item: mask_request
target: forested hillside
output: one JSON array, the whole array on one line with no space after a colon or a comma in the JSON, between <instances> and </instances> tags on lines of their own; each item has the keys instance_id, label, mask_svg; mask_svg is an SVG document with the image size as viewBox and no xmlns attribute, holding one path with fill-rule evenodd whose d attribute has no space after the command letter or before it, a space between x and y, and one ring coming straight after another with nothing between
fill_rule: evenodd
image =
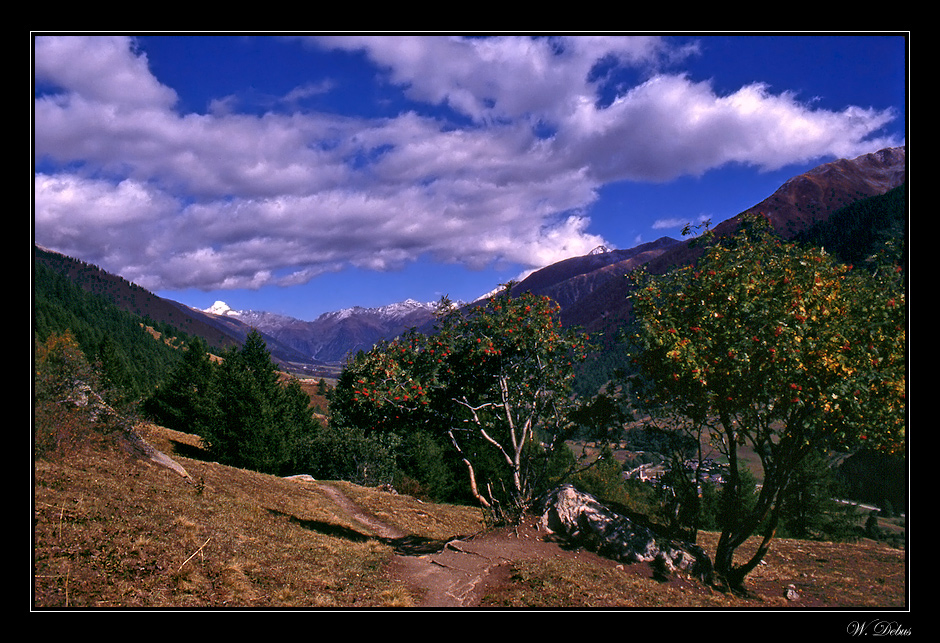
<instances>
[{"instance_id":1,"label":"forested hillside","mask_svg":"<svg viewBox=\"0 0 940 643\"><path fill-rule=\"evenodd\" d=\"M62 333L69 330L89 360L99 362L103 375L114 385L133 398L148 395L178 362L181 356L180 348L189 340L184 334L169 325L142 318L118 308L103 296L90 293L69 278L40 261L35 261L33 268L33 339L36 344L44 343L52 333Z\"/></svg>"},{"instance_id":2,"label":"forested hillside","mask_svg":"<svg viewBox=\"0 0 940 643\"><path fill-rule=\"evenodd\" d=\"M827 221L818 223L797 236L798 241L822 247L845 263L860 265L872 254L884 249L886 245L906 258L907 206L906 183L882 195L860 200L835 212Z\"/></svg>"}]
</instances>

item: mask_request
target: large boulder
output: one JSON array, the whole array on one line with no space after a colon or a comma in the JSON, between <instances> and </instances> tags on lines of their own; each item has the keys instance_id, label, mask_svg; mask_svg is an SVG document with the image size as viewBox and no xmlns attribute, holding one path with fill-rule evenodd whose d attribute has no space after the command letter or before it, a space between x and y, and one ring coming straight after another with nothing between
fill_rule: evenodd
<instances>
[{"instance_id":1,"label":"large boulder","mask_svg":"<svg viewBox=\"0 0 940 643\"><path fill-rule=\"evenodd\" d=\"M606 557L626 563L650 562L658 573L682 571L710 583L712 579L712 563L700 546L663 537L650 528L604 505L591 495L578 490L570 484L563 484L551 491L543 500L541 519L542 527L576 544Z\"/></svg>"}]
</instances>

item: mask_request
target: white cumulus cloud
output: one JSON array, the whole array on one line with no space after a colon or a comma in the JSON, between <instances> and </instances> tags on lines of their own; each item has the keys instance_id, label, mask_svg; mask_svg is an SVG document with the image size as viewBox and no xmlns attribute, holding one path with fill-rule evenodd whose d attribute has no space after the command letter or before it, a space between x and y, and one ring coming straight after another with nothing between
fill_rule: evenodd
<instances>
[{"instance_id":1,"label":"white cumulus cloud","mask_svg":"<svg viewBox=\"0 0 940 643\"><path fill-rule=\"evenodd\" d=\"M282 97L281 109L260 114L240 113L232 96L217 96L206 114L179 112L176 91L153 74L146 54L132 38L109 36L42 37L35 38L34 148L39 169L35 178L35 234L39 243L94 262L152 289L245 288L301 283L322 273L352 266L376 270L396 269L423 256L474 267L503 263L529 269L590 250L606 241L590 231L590 208L603 184L610 181L663 181L735 163L771 168L828 154L848 156L897 142L867 139L895 115L851 106L840 113L812 109L787 94L773 94L761 85L748 85L729 95L718 95L709 84L663 70L696 53L694 45L676 48L657 37L493 38L327 36L306 41L311 48L364 52L382 77L417 103L449 109L454 118L414 110L381 118L282 108L334 90L332 82L311 78ZM610 100L600 101L600 91L611 91L604 68L634 68L644 79L631 87L616 87Z\"/></svg>"}]
</instances>

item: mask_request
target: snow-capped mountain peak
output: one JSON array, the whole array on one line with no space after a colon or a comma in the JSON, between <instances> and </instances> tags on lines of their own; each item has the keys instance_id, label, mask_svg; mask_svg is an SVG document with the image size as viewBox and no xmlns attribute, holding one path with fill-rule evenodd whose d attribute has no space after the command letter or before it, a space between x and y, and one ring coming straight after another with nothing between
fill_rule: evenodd
<instances>
[{"instance_id":1,"label":"snow-capped mountain peak","mask_svg":"<svg viewBox=\"0 0 940 643\"><path fill-rule=\"evenodd\" d=\"M213 305L202 311L204 312L216 315L237 315L237 311L235 311L223 301L216 301Z\"/></svg>"},{"instance_id":2,"label":"snow-capped mountain peak","mask_svg":"<svg viewBox=\"0 0 940 643\"><path fill-rule=\"evenodd\" d=\"M431 321L438 306L437 302L422 303L413 299L408 299L404 301L372 308L357 306L322 314L314 321L303 321L275 313L251 310L235 310L223 301L217 301L203 312L218 317L235 319L264 333L268 336L305 355L324 362L340 362L351 352L362 349L367 350L378 341L396 336L408 328L421 326Z\"/></svg>"},{"instance_id":3,"label":"snow-capped mountain peak","mask_svg":"<svg viewBox=\"0 0 940 643\"><path fill-rule=\"evenodd\" d=\"M345 319L355 315L366 315L386 319L395 319L404 317L419 311L432 312L437 309L438 303L434 302L421 303L413 299L407 299L403 301L377 307L370 308L358 306L342 309L322 314L319 319L324 320L328 319L337 320Z\"/></svg>"}]
</instances>

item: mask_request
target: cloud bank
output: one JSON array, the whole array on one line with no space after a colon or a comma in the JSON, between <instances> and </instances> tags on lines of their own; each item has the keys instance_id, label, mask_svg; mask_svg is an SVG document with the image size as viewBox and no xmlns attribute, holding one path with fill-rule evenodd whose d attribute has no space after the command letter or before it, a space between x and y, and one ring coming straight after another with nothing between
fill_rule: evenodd
<instances>
[{"instance_id":1,"label":"cloud bank","mask_svg":"<svg viewBox=\"0 0 940 643\"><path fill-rule=\"evenodd\" d=\"M35 39L35 241L101 266L151 290L247 288L304 283L322 273L354 267L380 271L397 269L421 257L479 268L501 263L530 269L591 250L606 241L590 231L590 209L604 183L619 181L666 181L738 162L767 170L828 155L850 157L899 142L870 138L896 115L852 106L840 112L814 110L788 93L773 94L763 85L748 85L726 96L671 69L696 52L694 46L678 49L656 37L492 38L329 36L303 39L310 50L358 52L374 65L378 79L400 89L413 104L426 106L389 117L344 116L332 113L279 109L260 114L240 113L221 96L206 113L181 112L176 90L161 83L133 39L117 36L66 36ZM331 81L312 77L282 97L281 106L334 89ZM624 86L624 71L632 73L636 81Z\"/></svg>"}]
</instances>

